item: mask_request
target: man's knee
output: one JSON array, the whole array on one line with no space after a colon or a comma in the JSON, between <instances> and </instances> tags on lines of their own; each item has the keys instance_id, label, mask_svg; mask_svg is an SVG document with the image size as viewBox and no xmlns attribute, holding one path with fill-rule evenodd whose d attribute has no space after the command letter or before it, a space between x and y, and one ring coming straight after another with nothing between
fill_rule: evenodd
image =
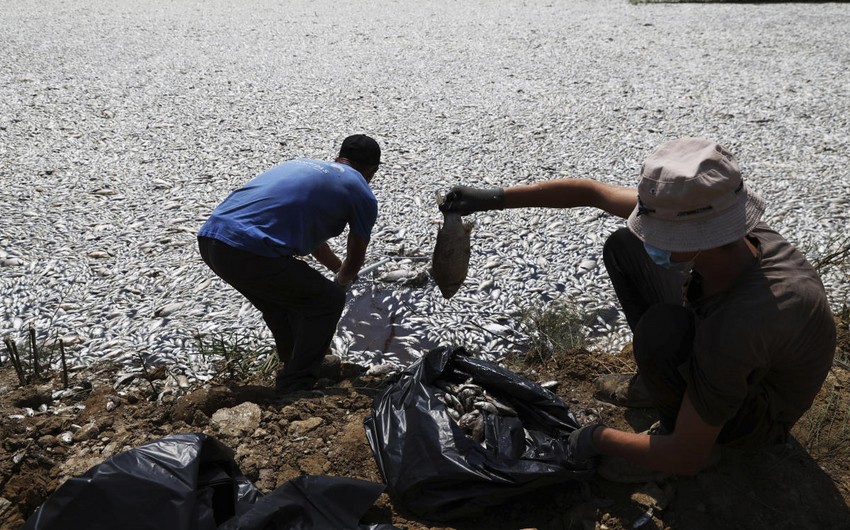
<instances>
[{"instance_id":1,"label":"man's knee","mask_svg":"<svg viewBox=\"0 0 850 530\"><path fill-rule=\"evenodd\" d=\"M620 228L611 234L606 240L603 246L603 260L607 266L619 255L623 252L627 251L639 241L635 235L627 228Z\"/></svg>"},{"instance_id":2,"label":"man's knee","mask_svg":"<svg viewBox=\"0 0 850 530\"><path fill-rule=\"evenodd\" d=\"M635 329L633 342L635 359L639 367L654 365L665 361L679 364L691 354L694 335L693 316L688 310L681 306L670 304L657 304L650 307L642 316Z\"/></svg>"}]
</instances>

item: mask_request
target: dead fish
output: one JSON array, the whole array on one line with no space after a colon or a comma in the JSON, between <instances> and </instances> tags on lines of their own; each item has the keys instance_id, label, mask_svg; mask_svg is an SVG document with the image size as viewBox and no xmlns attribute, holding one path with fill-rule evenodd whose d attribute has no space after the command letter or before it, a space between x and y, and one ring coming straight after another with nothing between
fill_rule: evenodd
<instances>
[{"instance_id":1,"label":"dead fish","mask_svg":"<svg viewBox=\"0 0 850 530\"><path fill-rule=\"evenodd\" d=\"M416 272L406 269L395 269L397 270L390 271L383 274L379 277L379 281L387 282L391 283L394 282L398 282L410 279L416 276Z\"/></svg>"},{"instance_id":2,"label":"dead fish","mask_svg":"<svg viewBox=\"0 0 850 530\"><path fill-rule=\"evenodd\" d=\"M444 222L438 232L432 260L432 275L445 299L451 298L460 288L467 276L470 253L470 233L474 225L462 222L460 214L454 213L444 213Z\"/></svg>"},{"instance_id":3,"label":"dead fish","mask_svg":"<svg viewBox=\"0 0 850 530\"><path fill-rule=\"evenodd\" d=\"M426 285L428 278L428 273L425 271L416 271L405 269L400 269L388 272L379 277L378 280L383 282L401 284L399 285L414 287L420 287Z\"/></svg>"},{"instance_id":4,"label":"dead fish","mask_svg":"<svg viewBox=\"0 0 850 530\"><path fill-rule=\"evenodd\" d=\"M461 416L457 421L460 428L472 439L480 443L484 441L485 435L484 420L479 410L474 410Z\"/></svg>"}]
</instances>

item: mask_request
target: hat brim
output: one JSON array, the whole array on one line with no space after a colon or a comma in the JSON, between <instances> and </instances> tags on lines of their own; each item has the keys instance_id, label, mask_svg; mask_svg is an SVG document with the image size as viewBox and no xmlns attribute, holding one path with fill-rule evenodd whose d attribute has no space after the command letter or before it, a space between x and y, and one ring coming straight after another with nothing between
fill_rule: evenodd
<instances>
[{"instance_id":1,"label":"hat brim","mask_svg":"<svg viewBox=\"0 0 850 530\"><path fill-rule=\"evenodd\" d=\"M745 236L758 224L765 209L764 200L744 183L736 204L712 217L693 220L673 221L655 218L648 214L639 215L637 206L628 219L628 227L637 237L646 243L657 248L674 252L691 252L723 246Z\"/></svg>"}]
</instances>

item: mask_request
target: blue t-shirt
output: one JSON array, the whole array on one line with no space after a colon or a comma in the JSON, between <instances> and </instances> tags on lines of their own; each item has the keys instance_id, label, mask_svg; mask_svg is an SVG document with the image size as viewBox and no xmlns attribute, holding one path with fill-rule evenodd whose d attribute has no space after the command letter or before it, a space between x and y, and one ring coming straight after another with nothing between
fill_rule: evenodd
<instances>
[{"instance_id":1,"label":"blue t-shirt","mask_svg":"<svg viewBox=\"0 0 850 530\"><path fill-rule=\"evenodd\" d=\"M377 200L364 178L358 171L344 164L300 158L273 167L230 194L215 210L200 230L199 235L217 239L233 247L262 256L272 257L310 254L325 241L342 233L347 224L352 232L368 242L377 217Z\"/></svg>"}]
</instances>

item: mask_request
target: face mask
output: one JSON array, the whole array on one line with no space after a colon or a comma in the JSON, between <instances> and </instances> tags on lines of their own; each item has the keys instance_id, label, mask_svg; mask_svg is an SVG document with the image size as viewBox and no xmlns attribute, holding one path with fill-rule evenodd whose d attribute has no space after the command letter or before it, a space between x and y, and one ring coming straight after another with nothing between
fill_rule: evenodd
<instances>
[{"instance_id":1,"label":"face mask","mask_svg":"<svg viewBox=\"0 0 850 530\"><path fill-rule=\"evenodd\" d=\"M644 242L644 248L654 263L668 270L686 273L690 273L694 265L694 261L699 254L699 251L691 260L684 262L671 262L671 251L659 249Z\"/></svg>"}]
</instances>

